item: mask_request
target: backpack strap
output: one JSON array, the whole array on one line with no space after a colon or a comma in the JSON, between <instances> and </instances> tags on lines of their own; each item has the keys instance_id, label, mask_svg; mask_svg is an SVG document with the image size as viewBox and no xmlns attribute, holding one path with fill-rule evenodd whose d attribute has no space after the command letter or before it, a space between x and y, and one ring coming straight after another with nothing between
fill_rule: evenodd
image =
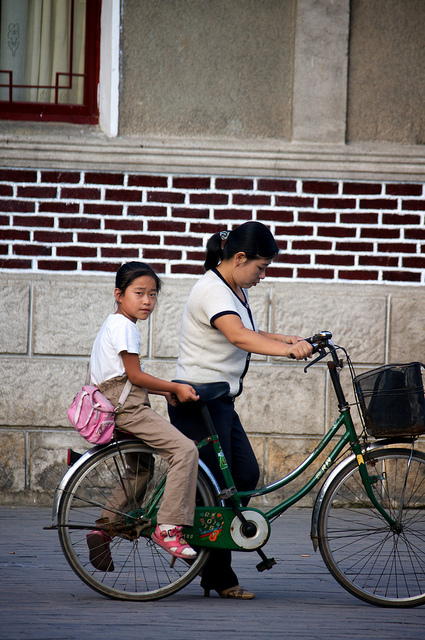
<instances>
[{"instance_id":1,"label":"backpack strap","mask_svg":"<svg viewBox=\"0 0 425 640\"><path fill-rule=\"evenodd\" d=\"M115 408L114 413L121 409L127 399L131 389L132 384L128 378L126 382L118 401L118 403ZM89 360L87 369L86 380L85 385L91 385L91 377L90 360Z\"/></svg>"},{"instance_id":2,"label":"backpack strap","mask_svg":"<svg viewBox=\"0 0 425 640\"><path fill-rule=\"evenodd\" d=\"M128 378L127 380L124 387L122 392L119 398L117 406L115 408L115 413L122 408L130 392L132 385L132 384Z\"/></svg>"}]
</instances>

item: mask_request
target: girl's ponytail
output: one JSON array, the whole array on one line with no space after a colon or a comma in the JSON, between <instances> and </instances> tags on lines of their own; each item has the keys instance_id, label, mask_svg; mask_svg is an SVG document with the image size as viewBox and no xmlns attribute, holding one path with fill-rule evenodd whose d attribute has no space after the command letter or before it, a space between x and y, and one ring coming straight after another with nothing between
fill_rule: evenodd
<instances>
[{"instance_id":1,"label":"girl's ponytail","mask_svg":"<svg viewBox=\"0 0 425 640\"><path fill-rule=\"evenodd\" d=\"M222 240L219 231L209 238L207 244L207 253L206 258L204 264L205 271L207 271L218 266L218 264L223 260Z\"/></svg>"}]
</instances>

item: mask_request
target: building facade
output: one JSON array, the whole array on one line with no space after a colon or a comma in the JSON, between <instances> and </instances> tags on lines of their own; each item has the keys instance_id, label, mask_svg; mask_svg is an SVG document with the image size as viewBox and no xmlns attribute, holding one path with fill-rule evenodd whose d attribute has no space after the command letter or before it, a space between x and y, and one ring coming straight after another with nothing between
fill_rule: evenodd
<instances>
[{"instance_id":1,"label":"building facade","mask_svg":"<svg viewBox=\"0 0 425 640\"><path fill-rule=\"evenodd\" d=\"M422 39L425 23L425 6L418 0L389 0L384 7L376 0L266 0L186 1L94 0L99 12L98 125L76 120L70 111L61 119L10 119L0 120L0 335L2 374L0 401L0 500L4 503L48 503L65 468L66 448L85 449L85 442L71 431L65 412L84 377L91 344L106 314L113 310L113 273L126 260L148 261L165 280L164 292L150 324L141 328L148 370L162 377L173 378L181 311L191 286L201 274L207 238L213 233L255 218L271 228L281 249L262 285L252 292L252 303L260 328L305 335L324 329L331 330L337 343L348 349L358 372L389 362L425 361L423 310L425 249L424 144L425 55ZM261 464L263 482L277 480L311 451L337 414L325 366L318 365L304 374L302 364L255 356L238 407ZM166 407L155 398L154 407L165 415ZM351 380L343 370L348 391Z\"/></svg>"}]
</instances>

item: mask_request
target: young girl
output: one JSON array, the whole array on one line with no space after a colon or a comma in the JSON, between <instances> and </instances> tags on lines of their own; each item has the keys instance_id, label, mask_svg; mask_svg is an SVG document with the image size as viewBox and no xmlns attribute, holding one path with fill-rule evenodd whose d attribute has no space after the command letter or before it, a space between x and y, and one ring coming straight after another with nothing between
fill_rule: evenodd
<instances>
[{"instance_id":1,"label":"young girl","mask_svg":"<svg viewBox=\"0 0 425 640\"><path fill-rule=\"evenodd\" d=\"M298 336L269 333L258 329L249 306L248 289L258 284L265 276L266 270L279 249L269 229L259 222L251 221L234 229L214 234L208 241L205 265L206 272L193 287L184 310L181 326L176 379L198 383L228 381L231 393L208 403L208 408L237 488L242 491L255 489L259 476L258 466L254 453L234 407L234 399L241 394L244 376L247 372L251 353L293 357L300 359L310 356L312 349L311 345ZM207 596L213 588L221 597L251 599L255 595L240 586L231 565L230 551L213 549L202 571L202 585ZM203 436L202 423L196 403L168 407L172 423L189 437L200 440ZM221 473L215 457L206 446L201 452L201 456L219 480Z\"/></svg>"},{"instance_id":2,"label":"young girl","mask_svg":"<svg viewBox=\"0 0 425 640\"><path fill-rule=\"evenodd\" d=\"M157 451L170 464L163 497L157 518L158 524L152 536L153 540L174 556L189 559L196 558L196 552L187 544L182 535L182 525L192 526L193 522L197 476L198 454L195 444L150 408L148 392L164 395L171 404L196 400L198 396L190 385L165 381L147 374L142 370L139 357L141 340L136 324L137 320L146 320L154 310L161 282L158 276L148 265L136 261L122 265L116 275L115 299L117 304L117 311L106 319L95 340L90 359L91 382L116 406L127 379L132 383L130 392L115 421L118 428L133 434ZM87 537L91 563L97 568L104 571L113 571L114 567L109 547L110 537L105 531L93 530ZM126 503L125 490L119 485L113 495L114 511L108 511L107 507L111 508L111 501L103 511L99 522L106 523L118 518ZM131 460L129 464L128 474L131 475Z\"/></svg>"}]
</instances>

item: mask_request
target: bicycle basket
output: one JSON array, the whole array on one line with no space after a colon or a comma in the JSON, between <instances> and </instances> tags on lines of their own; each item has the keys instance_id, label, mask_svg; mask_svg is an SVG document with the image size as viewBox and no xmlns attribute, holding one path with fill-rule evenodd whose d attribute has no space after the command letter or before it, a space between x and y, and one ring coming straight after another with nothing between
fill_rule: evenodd
<instances>
[{"instance_id":1,"label":"bicycle basket","mask_svg":"<svg viewBox=\"0 0 425 640\"><path fill-rule=\"evenodd\" d=\"M409 364L390 364L359 375L354 378L354 386L364 420L367 433L374 437L411 436L425 433L425 401L421 367L425 366L417 361Z\"/></svg>"}]
</instances>

